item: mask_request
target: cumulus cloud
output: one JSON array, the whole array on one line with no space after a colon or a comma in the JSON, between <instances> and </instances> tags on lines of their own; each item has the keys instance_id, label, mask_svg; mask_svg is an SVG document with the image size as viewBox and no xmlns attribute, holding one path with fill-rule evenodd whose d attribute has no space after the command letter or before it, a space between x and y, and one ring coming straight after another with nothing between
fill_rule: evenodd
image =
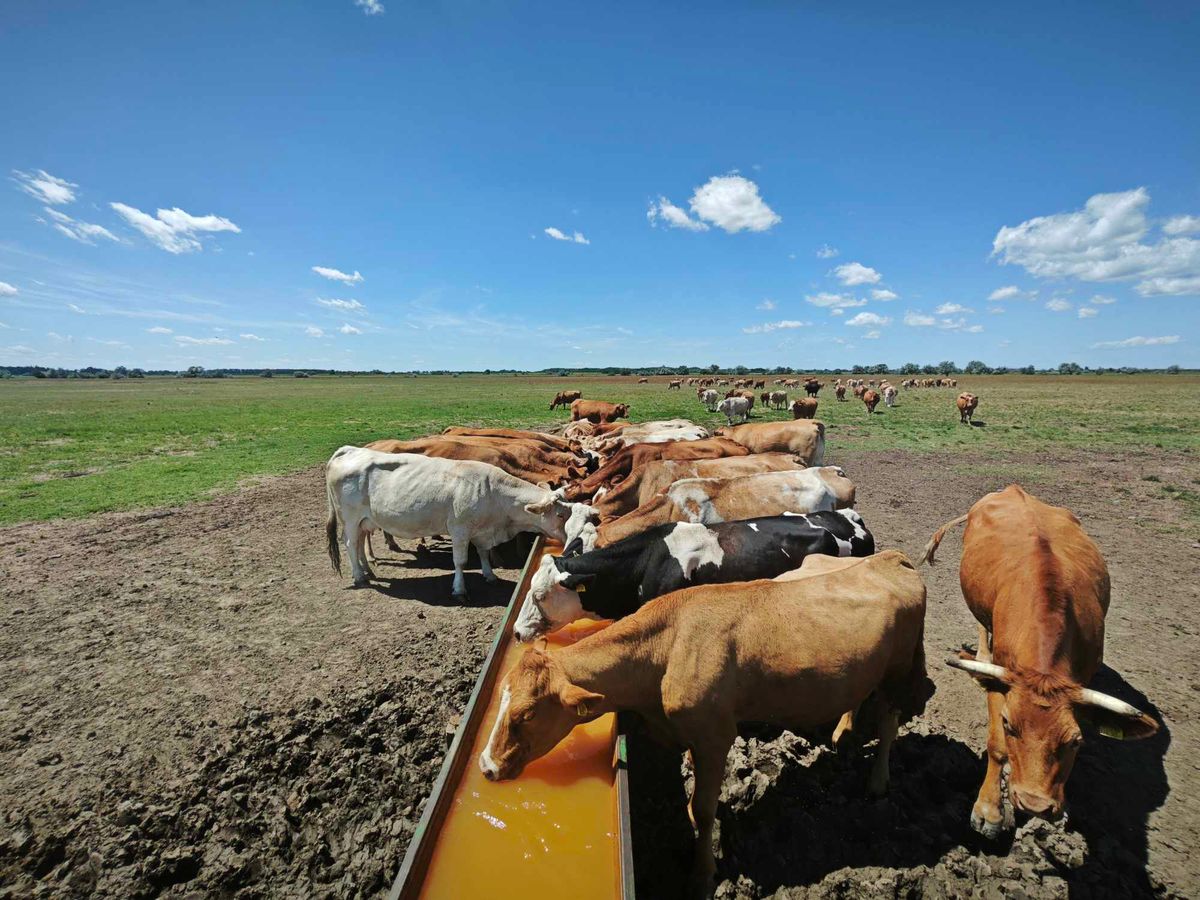
<instances>
[{"instance_id":1,"label":"cumulus cloud","mask_svg":"<svg viewBox=\"0 0 1200 900\"><path fill-rule=\"evenodd\" d=\"M356 299L342 299L332 298L328 299L318 298L316 303L327 308L349 312L365 312L366 307Z\"/></svg>"},{"instance_id":2,"label":"cumulus cloud","mask_svg":"<svg viewBox=\"0 0 1200 900\"><path fill-rule=\"evenodd\" d=\"M13 170L13 178L21 190L45 204L58 205L72 202L77 198L74 189L79 186L39 169L32 172Z\"/></svg>"},{"instance_id":3,"label":"cumulus cloud","mask_svg":"<svg viewBox=\"0 0 1200 900\"><path fill-rule=\"evenodd\" d=\"M355 5L363 10L364 14L370 16L379 15L385 13L385 6L378 0L354 0Z\"/></svg>"},{"instance_id":4,"label":"cumulus cloud","mask_svg":"<svg viewBox=\"0 0 1200 900\"><path fill-rule=\"evenodd\" d=\"M257 342L265 342L266 339L252 333L243 333L239 335L242 340Z\"/></svg>"},{"instance_id":5,"label":"cumulus cloud","mask_svg":"<svg viewBox=\"0 0 1200 900\"><path fill-rule=\"evenodd\" d=\"M345 323L338 329L340 333L348 335L361 335L364 331L348 323Z\"/></svg>"},{"instance_id":6,"label":"cumulus cloud","mask_svg":"<svg viewBox=\"0 0 1200 900\"><path fill-rule=\"evenodd\" d=\"M1080 307L1077 312L1078 319L1083 319L1095 317L1098 315L1098 310L1093 307Z\"/></svg>"},{"instance_id":7,"label":"cumulus cloud","mask_svg":"<svg viewBox=\"0 0 1200 900\"><path fill-rule=\"evenodd\" d=\"M696 188L689 202L690 215L663 196L651 205L647 216L653 226L661 219L667 226L705 232L711 224L731 234L745 230L756 232L767 231L782 220L761 197L756 183L738 174L711 177L708 182Z\"/></svg>"},{"instance_id":8,"label":"cumulus cloud","mask_svg":"<svg viewBox=\"0 0 1200 900\"><path fill-rule=\"evenodd\" d=\"M776 304L772 299L767 298L757 305L756 309L770 311L776 309Z\"/></svg>"},{"instance_id":9,"label":"cumulus cloud","mask_svg":"<svg viewBox=\"0 0 1200 900\"><path fill-rule=\"evenodd\" d=\"M310 325L305 328L305 334L312 337L324 337L324 332L322 328Z\"/></svg>"},{"instance_id":10,"label":"cumulus cloud","mask_svg":"<svg viewBox=\"0 0 1200 900\"><path fill-rule=\"evenodd\" d=\"M885 302L898 299L898 295L893 291L886 289L874 289L871 291L872 299Z\"/></svg>"},{"instance_id":11,"label":"cumulus cloud","mask_svg":"<svg viewBox=\"0 0 1200 900\"><path fill-rule=\"evenodd\" d=\"M793 329L811 326L811 323L802 321L792 320L783 320L775 322L748 327L742 329L744 333L749 334L770 333L778 330Z\"/></svg>"},{"instance_id":12,"label":"cumulus cloud","mask_svg":"<svg viewBox=\"0 0 1200 900\"><path fill-rule=\"evenodd\" d=\"M1003 314L1006 312L1006 308L1002 307L989 307L987 311L990 314L994 315Z\"/></svg>"},{"instance_id":13,"label":"cumulus cloud","mask_svg":"<svg viewBox=\"0 0 1200 900\"><path fill-rule=\"evenodd\" d=\"M838 294L823 292L813 295L809 295L805 297L806 302L822 308L841 309L865 306L868 301L856 298L848 294Z\"/></svg>"},{"instance_id":14,"label":"cumulus cloud","mask_svg":"<svg viewBox=\"0 0 1200 900\"><path fill-rule=\"evenodd\" d=\"M872 312L861 312L844 322L846 326L855 327L885 326L891 323L891 317L881 316Z\"/></svg>"},{"instance_id":15,"label":"cumulus cloud","mask_svg":"<svg viewBox=\"0 0 1200 900\"><path fill-rule=\"evenodd\" d=\"M840 251L838 249L824 243L816 252L816 257L823 259L829 259L837 257Z\"/></svg>"},{"instance_id":16,"label":"cumulus cloud","mask_svg":"<svg viewBox=\"0 0 1200 900\"><path fill-rule=\"evenodd\" d=\"M1073 306L1071 303L1061 298L1053 298L1044 305L1046 309L1056 312L1063 312L1071 310Z\"/></svg>"},{"instance_id":17,"label":"cumulus cloud","mask_svg":"<svg viewBox=\"0 0 1200 900\"><path fill-rule=\"evenodd\" d=\"M878 330L873 330L865 333L863 337L867 339L876 339L880 338L882 333Z\"/></svg>"},{"instance_id":18,"label":"cumulus cloud","mask_svg":"<svg viewBox=\"0 0 1200 900\"><path fill-rule=\"evenodd\" d=\"M853 286L879 283L882 277L879 272L858 262L851 262L839 266L834 269L834 274L845 286Z\"/></svg>"},{"instance_id":19,"label":"cumulus cloud","mask_svg":"<svg viewBox=\"0 0 1200 900\"><path fill-rule=\"evenodd\" d=\"M993 254L1004 264L1016 264L1037 277L1063 278L1070 277L1089 282L1136 280L1135 289L1142 296L1200 294L1200 240L1182 236L1183 232L1166 233L1156 241L1145 241L1150 229L1146 213L1151 197L1144 187L1125 192L1093 195L1081 210L1036 217L1011 227L1001 227L993 242ZM1172 228L1187 228L1186 217L1175 217Z\"/></svg>"},{"instance_id":20,"label":"cumulus cloud","mask_svg":"<svg viewBox=\"0 0 1200 900\"><path fill-rule=\"evenodd\" d=\"M1162 225L1162 230L1165 234L1173 236L1196 233L1200 233L1200 216L1186 215L1179 215L1168 220Z\"/></svg>"},{"instance_id":21,"label":"cumulus cloud","mask_svg":"<svg viewBox=\"0 0 1200 900\"><path fill-rule=\"evenodd\" d=\"M905 325L912 327L926 327L936 325L936 317L909 310L906 312L903 321Z\"/></svg>"},{"instance_id":22,"label":"cumulus cloud","mask_svg":"<svg viewBox=\"0 0 1200 900\"><path fill-rule=\"evenodd\" d=\"M570 236L554 226L543 229L545 234L556 240L576 243L585 245L591 243L581 232L576 231Z\"/></svg>"},{"instance_id":23,"label":"cumulus cloud","mask_svg":"<svg viewBox=\"0 0 1200 900\"><path fill-rule=\"evenodd\" d=\"M949 302L939 305L935 311L940 315L948 315L973 312L973 309L957 303Z\"/></svg>"},{"instance_id":24,"label":"cumulus cloud","mask_svg":"<svg viewBox=\"0 0 1200 900\"><path fill-rule=\"evenodd\" d=\"M1009 285L994 290L988 297L988 301L1001 301L1017 297L1021 295L1021 291L1017 286Z\"/></svg>"},{"instance_id":25,"label":"cumulus cloud","mask_svg":"<svg viewBox=\"0 0 1200 900\"><path fill-rule=\"evenodd\" d=\"M44 207L46 214L51 218L53 226L57 231L74 240L87 244L94 244L96 239L102 239L116 241L119 239L102 226L77 220L59 211L49 207Z\"/></svg>"},{"instance_id":26,"label":"cumulus cloud","mask_svg":"<svg viewBox=\"0 0 1200 900\"><path fill-rule=\"evenodd\" d=\"M320 266L312 266L311 270L315 273L327 279L339 281L348 284L353 284L363 282L364 278L357 270L352 274L348 274L335 268Z\"/></svg>"},{"instance_id":27,"label":"cumulus cloud","mask_svg":"<svg viewBox=\"0 0 1200 900\"><path fill-rule=\"evenodd\" d=\"M213 337L199 338L182 335L175 335L174 340L181 345L198 346L206 346L229 345L235 343L230 339L219 337Z\"/></svg>"},{"instance_id":28,"label":"cumulus cloud","mask_svg":"<svg viewBox=\"0 0 1200 900\"><path fill-rule=\"evenodd\" d=\"M1115 298L1108 296L1096 294L1088 301L1094 305L1109 305L1114 304L1117 302Z\"/></svg>"},{"instance_id":29,"label":"cumulus cloud","mask_svg":"<svg viewBox=\"0 0 1200 900\"><path fill-rule=\"evenodd\" d=\"M202 250L202 244L196 236L201 233L227 232L240 233L240 228L228 219L214 215L194 216L178 208L158 209L155 217L128 205L114 202L109 205L132 226L158 247L172 254L187 253Z\"/></svg>"},{"instance_id":30,"label":"cumulus cloud","mask_svg":"<svg viewBox=\"0 0 1200 900\"><path fill-rule=\"evenodd\" d=\"M13 285L9 283L0 281L0 296L14 296L19 293L17 288Z\"/></svg>"},{"instance_id":31,"label":"cumulus cloud","mask_svg":"<svg viewBox=\"0 0 1200 900\"><path fill-rule=\"evenodd\" d=\"M173 329L162 326L154 326L146 329L147 333L153 334L166 335L173 334Z\"/></svg>"},{"instance_id":32,"label":"cumulus cloud","mask_svg":"<svg viewBox=\"0 0 1200 900\"><path fill-rule=\"evenodd\" d=\"M1153 337L1136 336L1121 340L1100 342L1092 345L1092 349L1108 349L1167 345L1179 343L1181 339L1179 335L1169 335Z\"/></svg>"}]
</instances>

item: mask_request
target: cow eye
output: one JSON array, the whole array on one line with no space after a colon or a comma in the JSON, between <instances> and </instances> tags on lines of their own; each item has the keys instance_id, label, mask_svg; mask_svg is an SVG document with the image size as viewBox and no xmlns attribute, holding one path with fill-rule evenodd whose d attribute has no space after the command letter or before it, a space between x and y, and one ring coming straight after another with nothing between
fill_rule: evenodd
<instances>
[{"instance_id":1,"label":"cow eye","mask_svg":"<svg viewBox=\"0 0 1200 900\"><path fill-rule=\"evenodd\" d=\"M1007 715L1002 715L1002 726L1006 735L1012 736L1016 737L1016 732L1011 723Z\"/></svg>"}]
</instances>

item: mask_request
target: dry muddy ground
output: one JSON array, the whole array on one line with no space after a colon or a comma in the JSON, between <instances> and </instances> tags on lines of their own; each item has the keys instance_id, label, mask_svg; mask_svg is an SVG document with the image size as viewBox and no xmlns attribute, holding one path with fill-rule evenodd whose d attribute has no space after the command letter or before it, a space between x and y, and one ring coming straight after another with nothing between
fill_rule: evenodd
<instances>
[{"instance_id":1,"label":"dry muddy ground","mask_svg":"<svg viewBox=\"0 0 1200 900\"><path fill-rule=\"evenodd\" d=\"M378 589L353 591L331 571L323 547L324 500L319 469L182 508L0 529L0 897L101 896L354 897L385 891L407 845L517 573L509 568L495 586L469 574L470 605L449 605L449 553L438 544L428 556L383 554ZM977 634L957 587L957 534L944 542L939 565L930 570L926 646L937 694L894 745L890 796L871 801L862 790L871 749L845 758L783 730L748 729L732 752L720 811L721 897L1200 896L1200 764L1196 756L1200 693L1198 590L1200 551L1195 525L1161 484L1195 487L1200 470L1193 457L1155 452L1135 455L1086 454L991 459L855 452L836 455L859 486L859 507L881 547L897 547L916 557L934 527L966 510L981 494L1013 481L1078 513L1108 559L1115 589L1100 687L1150 711L1167 726L1151 741L1123 744L1090 735L1067 791L1072 812L1062 824L1023 823L1015 838L989 843L972 834L966 822L982 773L985 709L981 690L941 661ZM635 733L632 746L633 814L639 893L647 898L673 897L689 852L682 760Z\"/></svg>"}]
</instances>

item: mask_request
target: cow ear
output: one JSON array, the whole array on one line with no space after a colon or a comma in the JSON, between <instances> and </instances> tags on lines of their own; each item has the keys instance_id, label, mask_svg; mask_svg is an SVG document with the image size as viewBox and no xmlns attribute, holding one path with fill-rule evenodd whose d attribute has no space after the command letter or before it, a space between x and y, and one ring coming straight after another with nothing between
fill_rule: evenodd
<instances>
[{"instance_id":1,"label":"cow ear","mask_svg":"<svg viewBox=\"0 0 1200 900\"><path fill-rule=\"evenodd\" d=\"M551 485L547 482L544 481L537 483L536 487L541 490L549 492L552 491Z\"/></svg>"},{"instance_id":2,"label":"cow ear","mask_svg":"<svg viewBox=\"0 0 1200 900\"><path fill-rule=\"evenodd\" d=\"M560 698L565 708L573 710L578 717L585 718L594 713L604 699L603 695L591 692L574 684L568 684L560 692Z\"/></svg>"},{"instance_id":3,"label":"cow ear","mask_svg":"<svg viewBox=\"0 0 1200 900\"><path fill-rule=\"evenodd\" d=\"M595 574L577 575L579 574L568 574L559 582L565 587L580 592L592 583L596 576Z\"/></svg>"},{"instance_id":4,"label":"cow ear","mask_svg":"<svg viewBox=\"0 0 1200 900\"><path fill-rule=\"evenodd\" d=\"M548 497L544 500L536 503L527 504L524 508L526 512L532 515L542 515L551 509L555 501L554 497Z\"/></svg>"}]
</instances>

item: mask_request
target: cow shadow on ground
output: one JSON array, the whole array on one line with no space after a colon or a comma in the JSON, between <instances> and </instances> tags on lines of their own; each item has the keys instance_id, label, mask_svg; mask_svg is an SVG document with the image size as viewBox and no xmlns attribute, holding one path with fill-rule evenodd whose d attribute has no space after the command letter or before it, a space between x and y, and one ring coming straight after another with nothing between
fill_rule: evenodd
<instances>
[{"instance_id":1,"label":"cow shadow on ground","mask_svg":"<svg viewBox=\"0 0 1200 900\"><path fill-rule=\"evenodd\" d=\"M1089 686L1133 705L1159 722L1160 730L1153 737L1138 741L1119 741L1100 736L1094 729L1084 726L1085 741L1067 785L1068 827L1079 832L1088 843L1088 855L1083 866L1061 873L1075 896L1148 896L1158 893L1148 878L1150 815L1162 806L1170 791L1164 760L1172 737L1156 706L1114 670L1103 665Z\"/></svg>"},{"instance_id":2,"label":"cow shadow on ground","mask_svg":"<svg viewBox=\"0 0 1200 900\"><path fill-rule=\"evenodd\" d=\"M452 607L502 607L508 604L515 585L513 581L502 579L488 583L479 572L464 572L468 595L466 599L451 596L453 574L439 575L387 577L376 568L376 576L370 583L370 587L378 593L393 599L412 601L431 606Z\"/></svg>"},{"instance_id":3,"label":"cow shadow on ground","mask_svg":"<svg viewBox=\"0 0 1200 900\"><path fill-rule=\"evenodd\" d=\"M464 573L468 594L466 602L451 596L454 565L451 543L443 538L426 539L424 548L418 550L415 542L407 542L398 553L378 547L382 555L375 556L371 564L375 575L370 585L380 593L395 599L412 600L434 606L468 606L479 607L508 605L515 582L501 578L489 584L481 575L479 557L474 547L470 547ZM531 535L519 535L512 540L493 549L490 555L494 568L517 568L523 565L534 542ZM440 570L449 574L428 574L430 570Z\"/></svg>"},{"instance_id":4,"label":"cow shadow on ground","mask_svg":"<svg viewBox=\"0 0 1200 900\"><path fill-rule=\"evenodd\" d=\"M974 419L968 423L971 427L980 428L987 428L987 422L982 420Z\"/></svg>"}]
</instances>

